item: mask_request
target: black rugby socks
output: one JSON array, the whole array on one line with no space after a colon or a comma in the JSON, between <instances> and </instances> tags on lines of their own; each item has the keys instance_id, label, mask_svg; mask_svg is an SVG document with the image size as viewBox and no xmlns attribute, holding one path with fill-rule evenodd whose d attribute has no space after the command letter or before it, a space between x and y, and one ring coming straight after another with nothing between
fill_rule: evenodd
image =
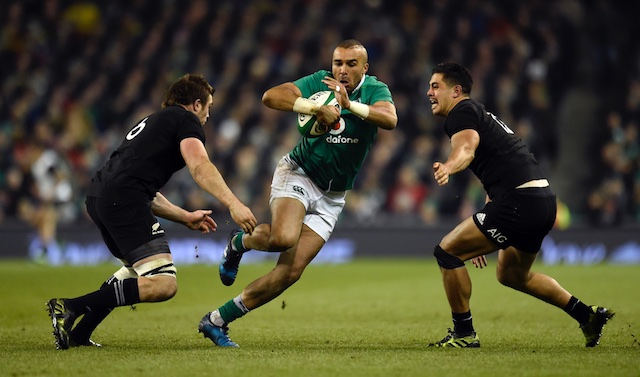
<instances>
[{"instance_id":1,"label":"black rugby socks","mask_svg":"<svg viewBox=\"0 0 640 377\"><path fill-rule=\"evenodd\" d=\"M472 316L470 311L464 313L452 313L452 317L454 326L454 331L457 336L462 337L468 336L473 334L474 330L472 320Z\"/></svg>"},{"instance_id":2,"label":"black rugby socks","mask_svg":"<svg viewBox=\"0 0 640 377\"><path fill-rule=\"evenodd\" d=\"M65 305L78 316L94 310L102 310L115 307L135 304L141 302L140 299L137 279L132 278L114 282L113 284L105 286L96 291L80 297L72 299L65 299Z\"/></svg>"},{"instance_id":3,"label":"black rugby socks","mask_svg":"<svg viewBox=\"0 0 640 377\"><path fill-rule=\"evenodd\" d=\"M588 322L589 316L592 312L591 308L582 302L578 299L576 297L572 296L567 304L564 309L569 315L575 319L581 324Z\"/></svg>"}]
</instances>

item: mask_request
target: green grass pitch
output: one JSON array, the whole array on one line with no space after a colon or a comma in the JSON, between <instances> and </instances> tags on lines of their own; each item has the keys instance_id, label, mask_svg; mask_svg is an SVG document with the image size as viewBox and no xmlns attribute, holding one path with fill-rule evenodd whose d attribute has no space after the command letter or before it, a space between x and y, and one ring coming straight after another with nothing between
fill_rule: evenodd
<instances>
[{"instance_id":1,"label":"green grass pitch","mask_svg":"<svg viewBox=\"0 0 640 377\"><path fill-rule=\"evenodd\" d=\"M231 324L230 337L241 345L240 349L218 349L196 331L198 321L205 314L238 294L246 284L272 268L272 264L252 264L241 266L238 282L232 287L225 287L218 280L216 266L204 265L178 266L179 293L169 302L117 308L94 334L93 339L103 344L102 348L85 347L59 351L54 348L51 326L44 304L49 298L78 296L96 288L117 268L116 264L85 267L49 267L22 261L0 261L0 284L2 291L0 310L0 376L108 376L125 375L148 376L279 376L433 376L640 376L640 265L550 266L535 264L534 270L549 274L575 295L589 304L605 305L617 312L616 317L604 328L604 335L598 347L587 349L577 323L561 310L500 285L495 279L494 260L483 270L469 268L474 286L472 305L475 326L483 346L479 349L426 349L425 344L443 337L452 322L434 259L364 259L341 265L311 265L299 282L274 301Z\"/></svg>"}]
</instances>

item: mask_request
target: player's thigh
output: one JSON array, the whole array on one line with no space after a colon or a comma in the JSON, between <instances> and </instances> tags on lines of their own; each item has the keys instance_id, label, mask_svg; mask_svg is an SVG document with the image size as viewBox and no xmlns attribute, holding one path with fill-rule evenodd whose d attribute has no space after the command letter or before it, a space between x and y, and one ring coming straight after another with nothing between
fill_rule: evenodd
<instances>
[{"instance_id":1,"label":"player's thigh","mask_svg":"<svg viewBox=\"0 0 640 377\"><path fill-rule=\"evenodd\" d=\"M304 270L321 250L325 243L324 239L306 225L303 225L299 240L295 246L287 252L281 253L280 257L278 261L278 265L287 266L293 274L301 274Z\"/></svg>"},{"instance_id":2,"label":"player's thigh","mask_svg":"<svg viewBox=\"0 0 640 377\"><path fill-rule=\"evenodd\" d=\"M529 272L531 267L535 260L537 253L524 252L513 247L509 247L499 251L496 271L496 275L500 281L506 281L521 280L526 278Z\"/></svg>"},{"instance_id":3,"label":"player's thigh","mask_svg":"<svg viewBox=\"0 0 640 377\"><path fill-rule=\"evenodd\" d=\"M487 254L497 250L497 246L484 235L477 226L471 217L469 217L458 225L441 240L440 247L446 252L459 258L464 261L474 257Z\"/></svg>"},{"instance_id":4,"label":"player's thigh","mask_svg":"<svg viewBox=\"0 0 640 377\"><path fill-rule=\"evenodd\" d=\"M273 200L271 204L271 232L272 236L291 238L297 239L300 234L303 221L306 211L305 207L302 202L295 198L281 197Z\"/></svg>"}]
</instances>

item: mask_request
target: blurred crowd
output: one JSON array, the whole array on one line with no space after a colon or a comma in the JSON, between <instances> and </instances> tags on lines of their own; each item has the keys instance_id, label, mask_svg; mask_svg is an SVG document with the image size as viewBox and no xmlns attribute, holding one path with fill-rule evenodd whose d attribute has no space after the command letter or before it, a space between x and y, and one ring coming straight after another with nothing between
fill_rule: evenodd
<instances>
[{"instance_id":1,"label":"blurred crowd","mask_svg":"<svg viewBox=\"0 0 640 377\"><path fill-rule=\"evenodd\" d=\"M483 204L485 194L477 179L467 172L454 176L449 186L440 189L433 181L431 163L444 160L450 146L439 119L432 116L425 93L433 66L440 61L458 61L470 67L474 80L472 95L511 126L537 156L545 172L558 181L572 181L572 169L557 170L568 151L558 146L586 142L592 152L578 159L591 171L588 181L578 187L585 200L576 203L574 189L555 189L561 201L562 226L637 224L640 220L640 51L635 35L639 30L624 1L589 1L373 0L351 1L319 0L171 0L87 1L55 0L5 0L0 3L0 222L25 221L37 228L44 245L55 237L55 224L85 222L84 195L88 180L120 143L125 131L140 119L159 108L166 87L185 72L202 73L216 89L210 121L205 125L209 154L233 190L263 222L267 220L269 186L276 161L299 141L294 114L270 110L261 104L262 93L270 87L330 67L332 49L343 39L356 38L369 49L370 73L390 85L400 118L397 130L381 132L348 199L344 217L354 224L434 225L441 221L467 217ZM184 169L162 191L172 201L187 208L213 208L219 217L227 211L195 185ZM575 87L597 97L590 122L580 126L595 132L574 132L567 141L560 115L577 111L562 104Z\"/></svg>"}]
</instances>

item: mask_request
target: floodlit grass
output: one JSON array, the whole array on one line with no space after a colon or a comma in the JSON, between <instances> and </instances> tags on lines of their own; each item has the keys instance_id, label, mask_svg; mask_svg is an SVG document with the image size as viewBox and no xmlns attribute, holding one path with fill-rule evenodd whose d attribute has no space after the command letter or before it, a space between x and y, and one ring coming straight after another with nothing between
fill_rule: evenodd
<instances>
[{"instance_id":1,"label":"floodlit grass","mask_svg":"<svg viewBox=\"0 0 640 377\"><path fill-rule=\"evenodd\" d=\"M425 344L443 337L451 322L437 267L433 260L390 260L361 260L343 265L311 265L300 282L271 303L231 324L231 338L241 345L240 349L217 349L195 329L204 314L237 295L247 283L272 268L271 264L243 265L235 286L225 288L218 280L215 266L195 265L178 267L180 287L177 297L165 303L137 305L136 311L126 307L116 309L94 334L93 339L103 344L102 348L85 347L59 351L54 348L51 325L43 304L50 298L82 295L95 288L116 269L116 264L88 267L48 267L20 261L0 262L0 280L2 291L0 310L0 376L108 376L125 375L148 376L349 376L422 376L435 375L470 376L640 376L640 266L535 266L535 270L550 274L579 298L590 304L606 305L618 313L606 327L600 346L587 350L578 324L561 310L501 286L495 279L493 266L484 270L470 269L474 287L472 306L475 326L482 343L481 349L446 350L426 348Z\"/></svg>"}]
</instances>

